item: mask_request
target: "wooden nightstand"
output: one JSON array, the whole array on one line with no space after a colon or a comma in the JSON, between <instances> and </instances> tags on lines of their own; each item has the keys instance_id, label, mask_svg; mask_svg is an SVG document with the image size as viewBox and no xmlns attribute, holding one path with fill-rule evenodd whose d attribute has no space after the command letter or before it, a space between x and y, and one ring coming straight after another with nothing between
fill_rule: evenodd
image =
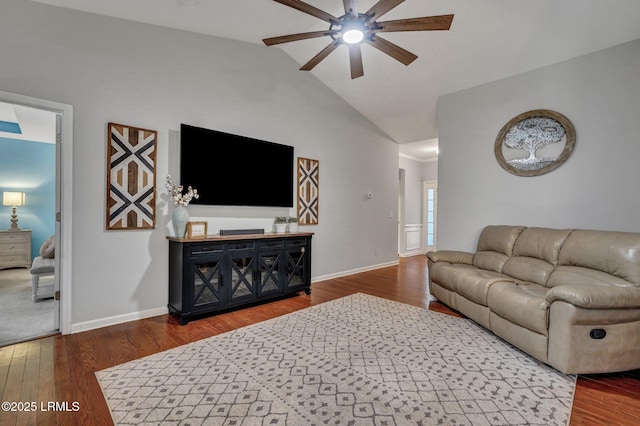
<instances>
[{"instance_id":1,"label":"wooden nightstand","mask_svg":"<svg viewBox=\"0 0 640 426\"><path fill-rule=\"evenodd\" d=\"M19 229L17 230L0 230L0 269L18 267L31 268L31 229Z\"/></svg>"}]
</instances>

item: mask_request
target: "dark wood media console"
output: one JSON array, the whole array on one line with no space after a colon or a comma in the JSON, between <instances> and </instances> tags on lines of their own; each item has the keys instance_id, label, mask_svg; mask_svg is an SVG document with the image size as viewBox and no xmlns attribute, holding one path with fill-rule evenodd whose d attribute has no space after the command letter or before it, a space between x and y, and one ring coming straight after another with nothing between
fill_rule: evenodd
<instances>
[{"instance_id":1,"label":"dark wood media console","mask_svg":"<svg viewBox=\"0 0 640 426\"><path fill-rule=\"evenodd\" d=\"M222 311L289 295L302 291L310 295L311 277L311 243L312 233L298 233L215 236L209 236L204 239L192 239L169 237L169 312L177 316L183 326L194 318L210 315Z\"/></svg>"}]
</instances>

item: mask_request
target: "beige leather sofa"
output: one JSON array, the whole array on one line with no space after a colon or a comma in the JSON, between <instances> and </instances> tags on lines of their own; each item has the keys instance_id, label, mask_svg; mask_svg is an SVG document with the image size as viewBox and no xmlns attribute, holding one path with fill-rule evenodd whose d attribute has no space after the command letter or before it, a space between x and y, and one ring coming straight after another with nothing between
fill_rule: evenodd
<instances>
[{"instance_id":1,"label":"beige leather sofa","mask_svg":"<svg viewBox=\"0 0 640 426\"><path fill-rule=\"evenodd\" d=\"M431 293L442 302L477 322L523 351L565 373L598 373L622 371L640 368L640 234L608 231L568 230L514 226L487 226L481 233L475 253L452 251L427 252Z\"/></svg>"}]
</instances>

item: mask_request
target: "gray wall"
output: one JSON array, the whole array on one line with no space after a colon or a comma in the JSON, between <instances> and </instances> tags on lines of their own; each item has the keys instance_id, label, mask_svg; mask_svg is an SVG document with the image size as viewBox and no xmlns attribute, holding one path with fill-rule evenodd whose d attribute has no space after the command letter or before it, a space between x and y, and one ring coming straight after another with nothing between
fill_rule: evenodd
<instances>
[{"instance_id":1,"label":"gray wall","mask_svg":"<svg viewBox=\"0 0 640 426\"><path fill-rule=\"evenodd\" d=\"M437 181L437 175L438 165L437 161L423 162L400 156L399 161L399 168L405 170L405 211L404 224L421 224L423 219L422 213L423 207L423 181Z\"/></svg>"},{"instance_id":2,"label":"gray wall","mask_svg":"<svg viewBox=\"0 0 640 426\"><path fill-rule=\"evenodd\" d=\"M320 225L304 229L314 232L313 273L316 277L396 261L397 247L397 218L388 215L397 210L397 145L310 74L297 71L298 65L279 49L189 33L51 7L22 0L4 0L0 17L0 90L69 104L74 106L73 205L73 228L73 325L167 307L167 223L172 210L160 196L156 231L105 231L106 125L109 121L158 130L157 179L159 194L164 194L164 178L175 160L169 157L169 140L182 122L295 146L295 155L320 160ZM240 215L250 217L273 217L289 211L280 209L230 210L200 207L195 214L199 216ZM364 198L368 190L377 194L371 201Z\"/></svg>"},{"instance_id":3,"label":"gray wall","mask_svg":"<svg viewBox=\"0 0 640 426\"><path fill-rule=\"evenodd\" d=\"M434 160L427 161L422 163L422 176L425 181L438 181L438 159Z\"/></svg>"},{"instance_id":4,"label":"gray wall","mask_svg":"<svg viewBox=\"0 0 640 426\"><path fill-rule=\"evenodd\" d=\"M637 186L640 181L640 142L640 40L638 40L551 66L445 96L439 100L439 178L438 249L474 249L481 229L487 224L514 224L551 227L633 231L640 232L640 201ZM493 154L495 138L504 124L523 111L545 108L561 112L571 120L577 131L577 142L572 158L556 170L538 177L520 177L509 174L500 167Z\"/></svg>"}]
</instances>

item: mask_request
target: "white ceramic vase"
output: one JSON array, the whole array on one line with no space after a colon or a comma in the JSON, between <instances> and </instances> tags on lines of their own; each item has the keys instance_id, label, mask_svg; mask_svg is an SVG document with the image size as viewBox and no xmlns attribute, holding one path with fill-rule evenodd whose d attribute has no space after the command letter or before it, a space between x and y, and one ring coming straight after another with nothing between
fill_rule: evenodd
<instances>
[{"instance_id":1,"label":"white ceramic vase","mask_svg":"<svg viewBox=\"0 0 640 426\"><path fill-rule=\"evenodd\" d=\"M175 236L179 238L184 238L186 231L186 226L189 221L190 216L188 210L186 206L176 206L173 213L172 218L172 222Z\"/></svg>"}]
</instances>

